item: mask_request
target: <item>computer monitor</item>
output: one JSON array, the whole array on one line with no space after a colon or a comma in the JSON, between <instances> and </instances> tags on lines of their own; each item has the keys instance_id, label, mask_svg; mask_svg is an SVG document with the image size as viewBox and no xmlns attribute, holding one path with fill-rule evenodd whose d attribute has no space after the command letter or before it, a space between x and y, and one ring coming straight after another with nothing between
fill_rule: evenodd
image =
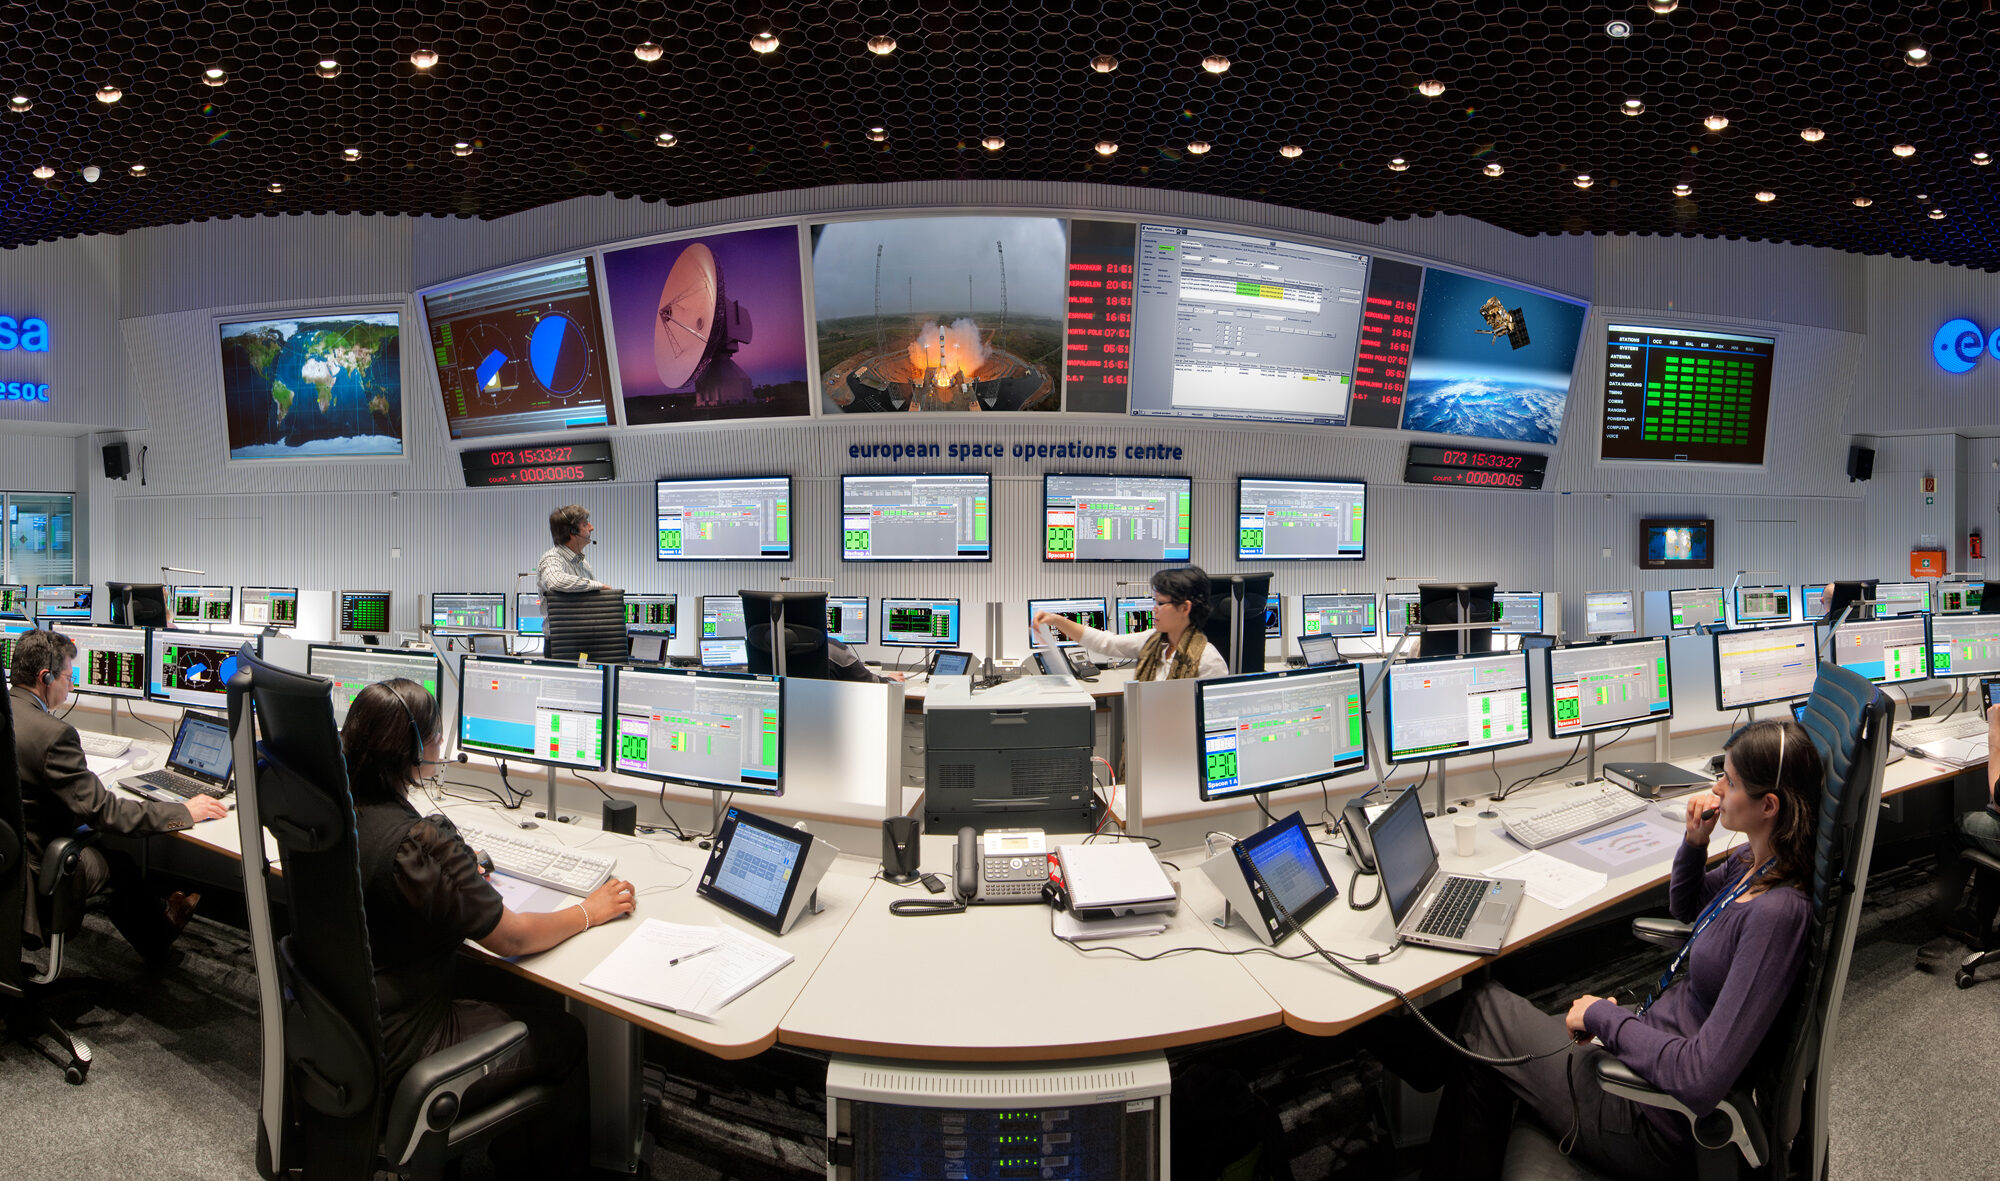
<instances>
[{"instance_id":1,"label":"computer monitor","mask_svg":"<svg viewBox=\"0 0 2000 1181\"><path fill-rule=\"evenodd\" d=\"M1279 592L1270 592L1266 598L1263 615L1264 636L1266 640L1283 640L1283 595Z\"/></svg>"},{"instance_id":2,"label":"computer monitor","mask_svg":"<svg viewBox=\"0 0 2000 1181\"><path fill-rule=\"evenodd\" d=\"M1153 629L1156 603L1151 594L1136 596L1122 596L1115 599L1113 622L1115 634L1123 635L1139 634Z\"/></svg>"},{"instance_id":3,"label":"computer monitor","mask_svg":"<svg viewBox=\"0 0 2000 1181\"><path fill-rule=\"evenodd\" d=\"M336 630L338 634L349 635L382 634L390 632L392 591L352 591L344 590L337 593L338 608Z\"/></svg>"},{"instance_id":4,"label":"computer monitor","mask_svg":"<svg viewBox=\"0 0 2000 1181\"><path fill-rule=\"evenodd\" d=\"M0 584L0 619L30 621L33 601L28 586L15 584Z\"/></svg>"},{"instance_id":5,"label":"computer monitor","mask_svg":"<svg viewBox=\"0 0 2000 1181\"><path fill-rule=\"evenodd\" d=\"M1419 583L1418 615L1426 627L1491 622L1494 618L1494 583ZM1492 648L1492 630L1486 627L1466 630L1424 630L1418 637L1418 652L1423 656L1470 654L1488 651ZM1538 634L1538 627L1524 634Z\"/></svg>"},{"instance_id":6,"label":"computer monitor","mask_svg":"<svg viewBox=\"0 0 2000 1181\"><path fill-rule=\"evenodd\" d=\"M1792 617L1792 589L1789 585L1740 586L1736 588L1734 599L1736 622L1740 624L1789 621Z\"/></svg>"},{"instance_id":7,"label":"computer monitor","mask_svg":"<svg viewBox=\"0 0 2000 1181\"><path fill-rule=\"evenodd\" d=\"M1931 617L1927 612L1843 624L1833 629L1828 654L1833 663L1865 677L1877 684L1896 684L1923 679L1931 676Z\"/></svg>"},{"instance_id":8,"label":"computer monitor","mask_svg":"<svg viewBox=\"0 0 2000 1181\"><path fill-rule=\"evenodd\" d=\"M1672 630L1690 630L1703 627L1711 628L1721 625L1725 619L1724 605L1727 599L1724 588L1706 587L1669 590L1670 626Z\"/></svg>"},{"instance_id":9,"label":"computer monitor","mask_svg":"<svg viewBox=\"0 0 2000 1181\"><path fill-rule=\"evenodd\" d=\"M1715 528L1713 519L1648 518L1638 521L1640 565L1642 569L1714 569Z\"/></svg>"},{"instance_id":10,"label":"computer monitor","mask_svg":"<svg viewBox=\"0 0 2000 1181\"><path fill-rule=\"evenodd\" d=\"M232 624L234 619L234 586L192 586L174 585L169 592L170 623L175 626L193 624Z\"/></svg>"},{"instance_id":11,"label":"computer monitor","mask_svg":"<svg viewBox=\"0 0 2000 1181\"><path fill-rule=\"evenodd\" d=\"M1533 738L1527 653L1518 651L1416 659L1390 665L1384 693L1385 727L1388 737L1388 760L1396 763L1428 760L1475 751L1496 750L1528 742Z\"/></svg>"},{"instance_id":12,"label":"computer monitor","mask_svg":"<svg viewBox=\"0 0 2000 1181\"><path fill-rule=\"evenodd\" d=\"M1877 580L1837 580L1830 583L1823 601L1824 611L1821 620L1828 623L1844 620L1858 621L1877 618Z\"/></svg>"},{"instance_id":13,"label":"computer monitor","mask_svg":"<svg viewBox=\"0 0 2000 1181\"><path fill-rule=\"evenodd\" d=\"M1669 647L1664 637L1642 637L1544 650L1548 687L1549 737L1557 739L1669 719L1673 716Z\"/></svg>"},{"instance_id":14,"label":"computer monitor","mask_svg":"<svg viewBox=\"0 0 2000 1181\"><path fill-rule=\"evenodd\" d=\"M1986 676L2000 675L2000 616L1974 615L1940 616L1931 619L1931 675L1935 677Z\"/></svg>"},{"instance_id":15,"label":"computer monitor","mask_svg":"<svg viewBox=\"0 0 2000 1181\"><path fill-rule=\"evenodd\" d=\"M1364 693L1359 667L1352 663L1303 669L1286 669L1202 680L1195 687L1196 731L1202 739L1199 787L1202 800L1219 800L1312 783L1366 768Z\"/></svg>"},{"instance_id":16,"label":"computer monitor","mask_svg":"<svg viewBox=\"0 0 2000 1181\"><path fill-rule=\"evenodd\" d=\"M1827 582L1800 584L1799 589L1800 618L1805 621L1816 621L1824 618L1827 598Z\"/></svg>"},{"instance_id":17,"label":"computer monitor","mask_svg":"<svg viewBox=\"0 0 2000 1181\"><path fill-rule=\"evenodd\" d=\"M1101 631L1108 630L1107 606L1104 597L1091 598L1031 599L1027 605L1027 614L1030 648L1039 648L1039 639L1033 626L1033 620L1038 613L1045 611ZM1068 639L1058 630L1050 629L1059 648L1075 647L1077 643Z\"/></svg>"},{"instance_id":18,"label":"computer monitor","mask_svg":"<svg viewBox=\"0 0 2000 1181\"><path fill-rule=\"evenodd\" d=\"M827 627L829 639L852 646L867 643L869 639L869 599L865 597L829 596L827 603Z\"/></svg>"},{"instance_id":19,"label":"computer monitor","mask_svg":"<svg viewBox=\"0 0 2000 1181\"><path fill-rule=\"evenodd\" d=\"M76 644L78 650L72 666L72 683L75 692L142 700L147 694L147 629L80 625L63 625L55 629Z\"/></svg>"},{"instance_id":20,"label":"computer monitor","mask_svg":"<svg viewBox=\"0 0 2000 1181\"><path fill-rule=\"evenodd\" d=\"M885 646L900 647L954 648L959 646L960 624L959 600L955 598L885 598L881 600L880 643Z\"/></svg>"},{"instance_id":21,"label":"computer monitor","mask_svg":"<svg viewBox=\"0 0 2000 1181\"><path fill-rule=\"evenodd\" d=\"M1809 697L1817 675L1816 628L1810 624L1714 633L1714 660L1717 709L1731 711L1772 702Z\"/></svg>"},{"instance_id":22,"label":"computer monitor","mask_svg":"<svg viewBox=\"0 0 2000 1181\"><path fill-rule=\"evenodd\" d=\"M407 679L422 685L442 705L439 689L442 679L440 658L435 653L373 647L314 644L308 647L307 673L332 681L331 699L336 727L342 726L356 696L369 685L397 678Z\"/></svg>"},{"instance_id":23,"label":"computer monitor","mask_svg":"<svg viewBox=\"0 0 2000 1181\"><path fill-rule=\"evenodd\" d=\"M1301 636L1372 637L1377 634L1379 610L1376 596L1372 592L1302 595Z\"/></svg>"},{"instance_id":24,"label":"computer monitor","mask_svg":"<svg viewBox=\"0 0 2000 1181\"><path fill-rule=\"evenodd\" d=\"M546 609L541 595L537 592L516 592L514 622L516 634L524 636L539 636L545 634L546 624Z\"/></svg>"},{"instance_id":25,"label":"computer monitor","mask_svg":"<svg viewBox=\"0 0 2000 1181\"><path fill-rule=\"evenodd\" d=\"M1638 624L1635 593L1629 590L1585 592L1585 634L1592 636L1614 636L1631 634L1638 630Z\"/></svg>"},{"instance_id":26,"label":"computer monitor","mask_svg":"<svg viewBox=\"0 0 2000 1181\"><path fill-rule=\"evenodd\" d=\"M148 626L164 627L169 623L165 586L157 583L140 583L132 584L108 581L106 586L109 622L115 625Z\"/></svg>"},{"instance_id":27,"label":"computer monitor","mask_svg":"<svg viewBox=\"0 0 2000 1181\"><path fill-rule=\"evenodd\" d=\"M295 587L243 586L238 593L238 614L241 625L288 630L296 628L298 624L299 590Z\"/></svg>"},{"instance_id":28,"label":"computer monitor","mask_svg":"<svg viewBox=\"0 0 2000 1181\"><path fill-rule=\"evenodd\" d=\"M1942 583L1935 588L1936 610L1937 614L1976 614L1980 612L1983 600L1984 581L1958 581Z\"/></svg>"},{"instance_id":29,"label":"computer monitor","mask_svg":"<svg viewBox=\"0 0 2000 1181\"><path fill-rule=\"evenodd\" d=\"M991 560L991 477L989 473L848 475L842 476L842 560L847 561L904 561L986 562Z\"/></svg>"},{"instance_id":30,"label":"computer monitor","mask_svg":"<svg viewBox=\"0 0 2000 1181\"><path fill-rule=\"evenodd\" d=\"M19 637L35 629L31 623L11 621L0 621L0 683L4 683L10 673L15 643Z\"/></svg>"},{"instance_id":31,"label":"computer monitor","mask_svg":"<svg viewBox=\"0 0 2000 1181\"><path fill-rule=\"evenodd\" d=\"M547 765L600 769L606 764L605 722L608 680L604 666L497 656L471 655L464 657L459 679L459 745L462 751Z\"/></svg>"},{"instance_id":32,"label":"computer monitor","mask_svg":"<svg viewBox=\"0 0 2000 1181\"><path fill-rule=\"evenodd\" d=\"M1414 621L1420 602L1420 596L1414 591L1404 592L1385 592L1383 618L1385 635L1397 637L1405 635Z\"/></svg>"},{"instance_id":33,"label":"computer monitor","mask_svg":"<svg viewBox=\"0 0 2000 1181\"><path fill-rule=\"evenodd\" d=\"M1297 638L1301 658L1307 666L1320 666L1338 663L1340 659L1337 637L1325 634L1302 635Z\"/></svg>"},{"instance_id":34,"label":"computer monitor","mask_svg":"<svg viewBox=\"0 0 2000 1181\"><path fill-rule=\"evenodd\" d=\"M220 710L227 708L226 687L237 668L239 651L245 647L261 658L262 650L261 638L220 637L209 633L155 628L148 633L147 666L147 699L192 708Z\"/></svg>"},{"instance_id":35,"label":"computer monitor","mask_svg":"<svg viewBox=\"0 0 2000 1181\"><path fill-rule=\"evenodd\" d=\"M705 669L747 670L749 661L748 643L746 638L726 639L703 639L698 640L697 649L701 667Z\"/></svg>"},{"instance_id":36,"label":"computer monitor","mask_svg":"<svg viewBox=\"0 0 2000 1181\"><path fill-rule=\"evenodd\" d=\"M737 561L742 560L788 561L792 556L792 492L790 476L656 481L657 560Z\"/></svg>"},{"instance_id":37,"label":"computer monitor","mask_svg":"<svg viewBox=\"0 0 2000 1181\"><path fill-rule=\"evenodd\" d=\"M1552 630L1543 626L1544 622L1543 595L1539 592L1497 592L1493 593L1493 606L1491 618L1495 624L1494 631L1507 634L1540 634Z\"/></svg>"},{"instance_id":38,"label":"computer monitor","mask_svg":"<svg viewBox=\"0 0 2000 1181\"><path fill-rule=\"evenodd\" d=\"M1360 481L1295 480L1242 477L1238 480L1237 512L1238 524L1237 548L1239 560L1360 560L1365 558L1366 484Z\"/></svg>"},{"instance_id":39,"label":"computer monitor","mask_svg":"<svg viewBox=\"0 0 2000 1181\"><path fill-rule=\"evenodd\" d=\"M707 595L700 598L701 623L700 640L744 639L746 635L742 598L737 595Z\"/></svg>"},{"instance_id":40,"label":"computer monitor","mask_svg":"<svg viewBox=\"0 0 2000 1181\"><path fill-rule=\"evenodd\" d=\"M41 621L74 620L87 622L91 619L93 594L92 587L87 584L50 584L36 586L34 590L34 617Z\"/></svg>"},{"instance_id":41,"label":"computer monitor","mask_svg":"<svg viewBox=\"0 0 2000 1181\"><path fill-rule=\"evenodd\" d=\"M1876 614L1877 618L1931 611L1931 596L1932 584L1927 581L1909 581L1905 582L1877 582L1874 597L1877 603Z\"/></svg>"},{"instance_id":42,"label":"computer monitor","mask_svg":"<svg viewBox=\"0 0 2000 1181\"><path fill-rule=\"evenodd\" d=\"M471 631L492 632L508 630L506 610L507 596L501 592L434 592L429 596L430 620L433 631L450 633Z\"/></svg>"},{"instance_id":43,"label":"computer monitor","mask_svg":"<svg viewBox=\"0 0 2000 1181\"><path fill-rule=\"evenodd\" d=\"M784 683L776 678L689 670L625 668L616 669L616 733L613 740L613 770L642 778L713 790L782 795L784 739Z\"/></svg>"},{"instance_id":44,"label":"computer monitor","mask_svg":"<svg viewBox=\"0 0 2000 1181\"><path fill-rule=\"evenodd\" d=\"M625 624L627 631L660 632L671 638L677 634L677 595L672 593L628 593L624 597Z\"/></svg>"},{"instance_id":45,"label":"computer monitor","mask_svg":"<svg viewBox=\"0 0 2000 1181\"><path fill-rule=\"evenodd\" d=\"M1044 474L1044 559L1048 561L1088 561L1184 563L1190 560L1192 479L1185 477Z\"/></svg>"}]
</instances>

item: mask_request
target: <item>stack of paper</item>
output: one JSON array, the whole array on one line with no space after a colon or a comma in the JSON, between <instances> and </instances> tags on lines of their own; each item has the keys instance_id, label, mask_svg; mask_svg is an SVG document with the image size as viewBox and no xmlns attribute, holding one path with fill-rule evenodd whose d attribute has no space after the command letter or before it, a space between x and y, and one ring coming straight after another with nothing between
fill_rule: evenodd
<instances>
[{"instance_id":1,"label":"stack of paper","mask_svg":"<svg viewBox=\"0 0 2000 1181\"><path fill-rule=\"evenodd\" d=\"M731 1001L792 962L795 956L779 947L730 927L684 925L648 918L581 981L589 987L686 1016L709 1020Z\"/></svg>"},{"instance_id":2,"label":"stack of paper","mask_svg":"<svg viewBox=\"0 0 2000 1181\"><path fill-rule=\"evenodd\" d=\"M1528 896L1557 909L1568 909L1603 889L1608 881L1607 875L1580 867L1540 851L1535 851L1500 865L1483 869L1480 873L1492 877L1522 880Z\"/></svg>"}]
</instances>

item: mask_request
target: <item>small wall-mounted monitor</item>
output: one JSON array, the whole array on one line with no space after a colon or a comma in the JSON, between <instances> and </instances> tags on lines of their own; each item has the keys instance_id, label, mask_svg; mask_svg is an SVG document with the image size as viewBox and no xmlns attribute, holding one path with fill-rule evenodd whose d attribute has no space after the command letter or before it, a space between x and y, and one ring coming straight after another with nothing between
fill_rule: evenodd
<instances>
[{"instance_id":1,"label":"small wall-mounted monitor","mask_svg":"<svg viewBox=\"0 0 2000 1181\"><path fill-rule=\"evenodd\" d=\"M1786 585L1750 586L1738 585L1735 594L1735 616L1738 624L1784 622L1792 619L1792 588Z\"/></svg>"},{"instance_id":2,"label":"small wall-mounted monitor","mask_svg":"<svg viewBox=\"0 0 2000 1181\"><path fill-rule=\"evenodd\" d=\"M288 630L298 627L299 590L295 587L266 587L244 586L238 591L238 614L241 625Z\"/></svg>"},{"instance_id":3,"label":"small wall-mounted monitor","mask_svg":"<svg viewBox=\"0 0 2000 1181\"><path fill-rule=\"evenodd\" d=\"M1895 684L1924 679L1931 675L1931 617L1925 613L1845 623L1834 628L1827 651L1833 662L1878 684Z\"/></svg>"},{"instance_id":4,"label":"small wall-mounted monitor","mask_svg":"<svg viewBox=\"0 0 2000 1181\"><path fill-rule=\"evenodd\" d=\"M226 710L226 686L237 670L239 651L247 645L256 654L262 656L261 638L243 640L236 637L219 637L209 633L156 628L148 632L148 699L191 708Z\"/></svg>"},{"instance_id":5,"label":"small wall-mounted monitor","mask_svg":"<svg viewBox=\"0 0 2000 1181\"><path fill-rule=\"evenodd\" d=\"M843 475L841 486L841 556L844 561L871 562L896 561L986 562L991 560L991 476L987 473Z\"/></svg>"},{"instance_id":6,"label":"small wall-mounted monitor","mask_svg":"<svg viewBox=\"0 0 2000 1181\"><path fill-rule=\"evenodd\" d=\"M1294 480L1243 477L1238 480L1237 515L1238 522L1237 551L1239 560L1356 560L1365 559L1366 483L1355 481Z\"/></svg>"},{"instance_id":7,"label":"small wall-mounted monitor","mask_svg":"<svg viewBox=\"0 0 2000 1181\"><path fill-rule=\"evenodd\" d=\"M1932 611L1932 584L1927 581L1908 581L1904 582L1879 582L1875 588L1876 612L1877 618L1912 614Z\"/></svg>"},{"instance_id":8,"label":"small wall-mounted monitor","mask_svg":"<svg viewBox=\"0 0 2000 1181\"><path fill-rule=\"evenodd\" d=\"M1673 713L1669 645L1664 637L1644 637L1544 650L1548 683L1549 737L1558 739L1670 719Z\"/></svg>"},{"instance_id":9,"label":"small wall-mounted monitor","mask_svg":"<svg viewBox=\"0 0 2000 1181\"><path fill-rule=\"evenodd\" d=\"M429 596L430 622L433 631L452 633L476 631L481 632L507 631L507 595L502 592L434 592Z\"/></svg>"},{"instance_id":10,"label":"small wall-mounted monitor","mask_svg":"<svg viewBox=\"0 0 2000 1181\"><path fill-rule=\"evenodd\" d=\"M869 599L865 597L829 596L827 603L827 638L852 646L867 643L869 639Z\"/></svg>"},{"instance_id":11,"label":"small wall-mounted monitor","mask_svg":"<svg viewBox=\"0 0 2000 1181\"><path fill-rule=\"evenodd\" d=\"M1373 593L1337 593L1333 594L1307 594L1302 596L1301 637L1320 635L1332 637L1372 637L1377 634L1379 611L1377 599Z\"/></svg>"},{"instance_id":12,"label":"small wall-mounted monitor","mask_svg":"<svg viewBox=\"0 0 2000 1181\"><path fill-rule=\"evenodd\" d=\"M1393 762L1422 761L1470 752L1500 749L1529 742L1533 739L1527 653L1519 651L1422 658L1393 664L1389 667L1384 702L1389 761Z\"/></svg>"},{"instance_id":13,"label":"small wall-mounted monitor","mask_svg":"<svg viewBox=\"0 0 2000 1181\"><path fill-rule=\"evenodd\" d=\"M754 477L656 481L657 560L746 561L788 561L792 556L792 489L790 476Z\"/></svg>"},{"instance_id":14,"label":"small wall-mounted monitor","mask_svg":"<svg viewBox=\"0 0 2000 1181\"><path fill-rule=\"evenodd\" d=\"M1184 563L1190 559L1192 482L1188 477L1045 474L1044 479L1044 559L1048 561L1090 561Z\"/></svg>"},{"instance_id":15,"label":"small wall-mounted monitor","mask_svg":"<svg viewBox=\"0 0 2000 1181\"><path fill-rule=\"evenodd\" d=\"M1715 529L1713 519L1679 518L1647 518L1639 520L1639 564L1642 569L1714 569Z\"/></svg>"},{"instance_id":16,"label":"small wall-mounted monitor","mask_svg":"<svg viewBox=\"0 0 2000 1181\"><path fill-rule=\"evenodd\" d=\"M526 636L538 636L545 634L546 612L542 597L538 592L517 592L515 596L515 606L514 623L516 634Z\"/></svg>"},{"instance_id":17,"label":"small wall-mounted monitor","mask_svg":"<svg viewBox=\"0 0 2000 1181\"><path fill-rule=\"evenodd\" d=\"M783 789L784 685L778 678L703 671L622 667L616 670L616 732L612 744L613 770L647 779L721 791L744 791L778 796Z\"/></svg>"},{"instance_id":18,"label":"small wall-mounted monitor","mask_svg":"<svg viewBox=\"0 0 2000 1181\"><path fill-rule=\"evenodd\" d=\"M232 624L234 620L234 586L187 586L177 585L169 588L168 595L170 622L174 625Z\"/></svg>"},{"instance_id":19,"label":"small wall-mounted monitor","mask_svg":"<svg viewBox=\"0 0 2000 1181\"><path fill-rule=\"evenodd\" d=\"M1673 630L1690 630L1700 627L1712 628L1725 622L1726 588L1709 587L1669 590L1670 626Z\"/></svg>"},{"instance_id":20,"label":"small wall-mounted monitor","mask_svg":"<svg viewBox=\"0 0 2000 1181\"><path fill-rule=\"evenodd\" d=\"M1817 675L1816 628L1810 624L1714 633L1714 656L1717 709L1731 711L1772 702L1787 701L1810 696Z\"/></svg>"},{"instance_id":21,"label":"small wall-mounted monitor","mask_svg":"<svg viewBox=\"0 0 2000 1181\"><path fill-rule=\"evenodd\" d=\"M1135 596L1116 597L1113 617L1114 633L1120 635L1140 634L1153 628L1156 603L1150 594Z\"/></svg>"},{"instance_id":22,"label":"small wall-mounted monitor","mask_svg":"<svg viewBox=\"0 0 2000 1181\"><path fill-rule=\"evenodd\" d=\"M63 625L59 632L76 644L78 650L72 665L72 681L75 692L133 699L147 696L148 629L78 625Z\"/></svg>"},{"instance_id":23,"label":"small wall-mounted monitor","mask_svg":"<svg viewBox=\"0 0 2000 1181\"><path fill-rule=\"evenodd\" d=\"M1592 636L1615 636L1628 635L1638 631L1638 622L1635 593L1629 590L1585 592L1585 634Z\"/></svg>"},{"instance_id":24,"label":"small wall-mounted monitor","mask_svg":"<svg viewBox=\"0 0 2000 1181\"><path fill-rule=\"evenodd\" d=\"M357 591L341 590L337 594L336 632L345 635L385 634L391 631L392 592L380 590Z\"/></svg>"},{"instance_id":25,"label":"small wall-mounted monitor","mask_svg":"<svg viewBox=\"0 0 2000 1181\"><path fill-rule=\"evenodd\" d=\"M1290 669L1203 680L1196 685L1195 706L1196 730L1202 741L1199 787L1202 800L1218 800L1321 781L1366 768L1364 697L1359 667L1350 663L1298 670Z\"/></svg>"},{"instance_id":26,"label":"small wall-mounted monitor","mask_svg":"<svg viewBox=\"0 0 2000 1181\"><path fill-rule=\"evenodd\" d=\"M1034 599L1028 600L1027 611L1030 648L1039 648L1039 639L1032 624L1037 613L1046 612L1063 617L1088 627L1102 631L1108 630L1107 608L1105 598ZM1076 647L1076 642L1068 639L1060 631L1050 628L1058 648Z\"/></svg>"},{"instance_id":27,"label":"small wall-mounted monitor","mask_svg":"<svg viewBox=\"0 0 2000 1181\"><path fill-rule=\"evenodd\" d=\"M1984 588L1983 581L1942 582L1935 589L1935 609L1938 614L1978 614L1981 610Z\"/></svg>"},{"instance_id":28,"label":"small wall-mounted monitor","mask_svg":"<svg viewBox=\"0 0 2000 1181\"><path fill-rule=\"evenodd\" d=\"M1551 629L1544 627L1543 595L1539 592L1497 592L1493 594L1492 618L1495 624L1494 631L1509 634L1541 634Z\"/></svg>"},{"instance_id":29,"label":"small wall-mounted monitor","mask_svg":"<svg viewBox=\"0 0 2000 1181\"><path fill-rule=\"evenodd\" d=\"M627 593L624 597L625 627L628 632L661 633L672 639L677 634L677 595L672 593Z\"/></svg>"},{"instance_id":30,"label":"small wall-mounted monitor","mask_svg":"<svg viewBox=\"0 0 2000 1181\"><path fill-rule=\"evenodd\" d=\"M459 679L459 745L462 751L547 765L600 769L605 765L607 681L605 666L470 654L464 658Z\"/></svg>"},{"instance_id":31,"label":"small wall-mounted monitor","mask_svg":"<svg viewBox=\"0 0 2000 1181\"><path fill-rule=\"evenodd\" d=\"M889 598L881 599L880 643L885 646L902 647L958 648L960 627L959 599Z\"/></svg>"}]
</instances>

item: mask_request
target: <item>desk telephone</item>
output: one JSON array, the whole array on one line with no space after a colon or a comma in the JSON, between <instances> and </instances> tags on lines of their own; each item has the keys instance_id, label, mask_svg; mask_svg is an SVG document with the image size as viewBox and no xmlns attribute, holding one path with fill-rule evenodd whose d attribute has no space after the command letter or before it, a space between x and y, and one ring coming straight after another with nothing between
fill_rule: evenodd
<instances>
[{"instance_id":1,"label":"desk telephone","mask_svg":"<svg viewBox=\"0 0 2000 1181\"><path fill-rule=\"evenodd\" d=\"M985 904L1041 901L1043 885L1048 881L1049 857L1046 834L1040 829L991 829L981 836L968 827L960 829L955 861L955 893L962 902Z\"/></svg>"}]
</instances>

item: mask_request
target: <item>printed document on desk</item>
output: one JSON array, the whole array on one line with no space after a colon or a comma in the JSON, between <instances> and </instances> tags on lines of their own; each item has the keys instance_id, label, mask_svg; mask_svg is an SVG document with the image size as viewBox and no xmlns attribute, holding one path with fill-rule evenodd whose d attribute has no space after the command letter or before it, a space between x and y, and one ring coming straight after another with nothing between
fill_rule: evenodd
<instances>
[{"instance_id":1,"label":"printed document on desk","mask_svg":"<svg viewBox=\"0 0 2000 1181\"><path fill-rule=\"evenodd\" d=\"M581 901L575 896L495 870L487 880L501 896L505 905L517 913L547 913L577 905Z\"/></svg>"},{"instance_id":2,"label":"printed document on desk","mask_svg":"<svg viewBox=\"0 0 2000 1181\"><path fill-rule=\"evenodd\" d=\"M1609 879L1606 874L1582 868L1540 851L1533 851L1505 863L1487 868L1482 872L1489 876L1522 880L1529 896L1559 910L1569 909L1605 887Z\"/></svg>"},{"instance_id":3,"label":"printed document on desk","mask_svg":"<svg viewBox=\"0 0 2000 1181\"><path fill-rule=\"evenodd\" d=\"M794 955L762 940L729 927L684 925L648 918L582 980L583 984L624 998L704 1020L713 1020L719 1009L792 962Z\"/></svg>"}]
</instances>

